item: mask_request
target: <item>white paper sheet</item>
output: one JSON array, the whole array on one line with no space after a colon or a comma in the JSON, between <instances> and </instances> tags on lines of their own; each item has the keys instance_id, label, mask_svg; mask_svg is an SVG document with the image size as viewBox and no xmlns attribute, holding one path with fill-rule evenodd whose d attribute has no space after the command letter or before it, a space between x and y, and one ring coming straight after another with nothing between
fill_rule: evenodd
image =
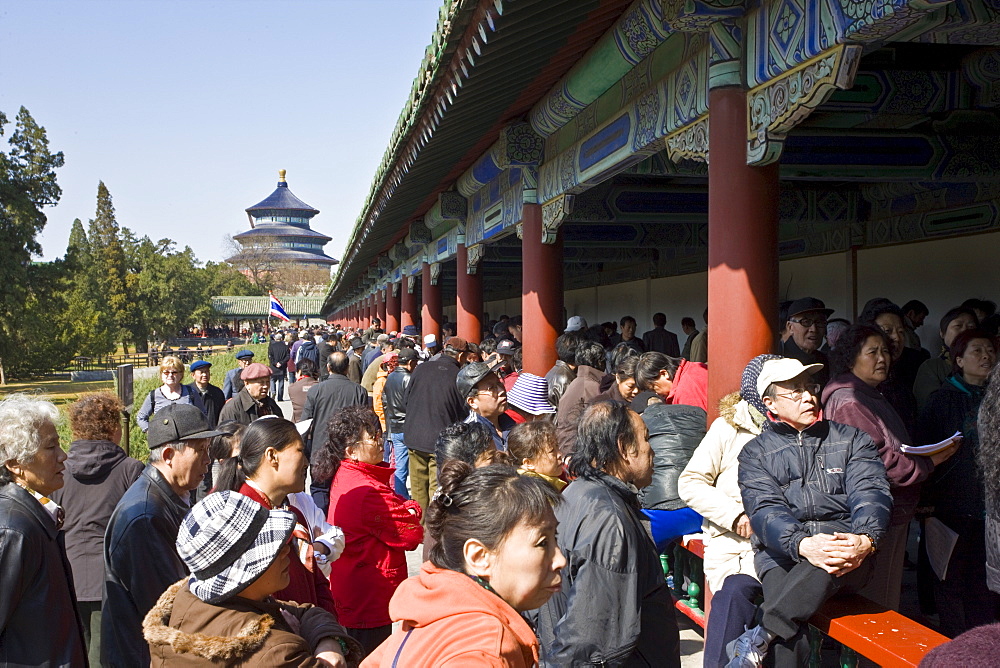
<instances>
[{"instance_id":1,"label":"white paper sheet","mask_svg":"<svg viewBox=\"0 0 1000 668\"><path fill-rule=\"evenodd\" d=\"M912 446L904 444L900 445L900 449L904 454L923 455L932 455L951 446L955 442L956 438L962 438L962 433L958 430L954 435L938 443L919 446Z\"/></svg>"},{"instance_id":2,"label":"white paper sheet","mask_svg":"<svg viewBox=\"0 0 1000 668\"><path fill-rule=\"evenodd\" d=\"M945 581L951 556L958 539L959 535L937 518L929 517L924 522L924 529L925 544L931 566L940 580Z\"/></svg>"}]
</instances>

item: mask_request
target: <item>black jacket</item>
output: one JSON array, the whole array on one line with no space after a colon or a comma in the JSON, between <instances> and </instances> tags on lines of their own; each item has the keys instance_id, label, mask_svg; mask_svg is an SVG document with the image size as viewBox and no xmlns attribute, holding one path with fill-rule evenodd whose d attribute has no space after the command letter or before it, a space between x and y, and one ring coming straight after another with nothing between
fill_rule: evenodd
<instances>
[{"instance_id":1,"label":"black jacket","mask_svg":"<svg viewBox=\"0 0 1000 668\"><path fill-rule=\"evenodd\" d=\"M870 534L876 541L880 540L889 524L892 508L892 500L885 468L874 443L868 435L853 427L826 420L819 420L801 433L784 422L772 422L772 427L746 444L738 457L739 469L738 479L745 511L753 527L752 543L755 549L755 567L760 577L777 564L790 567L803 559L798 552L799 542L804 538L820 533L846 532Z\"/></svg>"},{"instance_id":2,"label":"black jacket","mask_svg":"<svg viewBox=\"0 0 1000 668\"><path fill-rule=\"evenodd\" d=\"M71 567L65 553L63 532L57 531L54 519L34 497L14 483L0 485L0 666L88 666L82 625L76 611Z\"/></svg>"},{"instance_id":3,"label":"black jacket","mask_svg":"<svg viewBox=\"0 0 1000 668\"><path fill-rule=\"evenodd\" d=\"M204 392L198 387L197 383L193 382L187 385L193 392L199 395L206 410L206 417L210 428L214 428L219 422L219 417L223 407L226 402L222 389L209 383L207 388Z\"/></svg>"},{"instance_id":4,"label":"black jacket","mask_svg":"<svg viewBox=\"0 0 1000 668\"><path fill-rule=\"evenodd\" d=\"M105 571L104 594L101 624L101 659L104 666L133 666L150 664L149 648L142 635L142 621L162 593L172 584L188 573L176 550L175 543L180 525L189 507L171 488L161 473L153 465L148 465L122 498L111 517L105 539L104 557Z\"/></svg>"},{"instance_id":5,"label":"black jacket","mask_svg":"<svg viewBox=\"0 0 1000 668\"><path fill-rule=\"evenodd\" d=\"M247 426L254 420L264 415L276 415L283 418L283 413L275 400L269 396L265 397L259 405L244 388L225 404L219 416L219 422L234 421Z\"/></svg>"},{"instance_id":6,"label":"black jacket","mask_svg":"<svg viewBox=\"0 0 1000 668\"><path fill-rule=\"evenodd\" d=\"M458 362L446 355L442 355L440 359L421 363L412 374L406 408L406 414L411 418L406 422L404 430L404 442L408 448L431 454L435 453L435 444L439 434L445 427L465 419L469 412L468 406L456 387L456 380L459 370ZM412 418L419 415L419 419Z\"/></svg>"},{"instance_id":7,"label":"black jacket","mask_svg":"<svg viewBox=\"0 0 1000 668\"><path fill-rule=\"evenodd\" d=\"M412 373L403 368L398 366L387 377L383 390L382 398L383 408L387 426L390 433L403 433L406 419L406 405Z\"/></svg>"},{"instance_id":8,"label":"black jacket","mask_svg":"<svg viewBox=\"0 0 1000 668\"><path fill-rule=\"evenodd\" d=\"M830 377L829 361L826 354L819 350L808 353L802 350L790 336L782 345L782 356L789 357L795 359L806 365L817 363L823 364L825 366L812 376L813 381L819 384L821 388L825 386Z\"/></svg>"},{"instance_id":9,"label":"black jacket","mask_svg":"<svg viewBox=\"0 0 1000 668\"><path fill-rule=\"evenodd\" d=\"M360 385L349 380L346 376L339 374L331 374L329 378L312 387L307 394L304 408L301 415L301 420L312 418L314 421L312 429L313 435L307 451L310 456L313 450L325 446L328 436L328 422L338 410L350 406L358 405L365 406L369 405L369 398L367 393Z\"/></svg>"},{"instance_id":10,"label":"black jacket","mask_svg":"<svg viewBox=\"0 0 1000 668\"><path fill-rule=\"evenodd\" d=\"M270 341L268 348L268 352L269 366L272 372L272 379L285 379L287 374L288 362L290 358L290 354L289 347L282 341Z\"/></svg>"},{"instance_id":11,"label":"black jacket","mask_svg":"<svg viewBox=\"0 0 1000 668\"><path fill-rule=\"evenodd\" d=\"M645 530L635 488L603 472L575 479L563 492L563 502L554 509L559 522L558 543L566 558L561 591L552 597L537 613L537 630L541 645L541 666L680 666L678 629L674 615L674 607L654 544Z\"/></svg>"},{"instance_id":12,"label":"black jacket","mask_svg":"<svg viewBox=\"0 0 1000 668\"><path fill-rule=\"evenodd\" d=\"M548 401L554 406L558 406L560 400L568 387L576 377L576 371L567 364L561 360L557 360L554 366L546 373L545 378L548 388Z\"/></svg>"},{"instance_id":13,"label":"black jacket","mask_svg":"<svg viewBox=\"0 0 1000 668\"><path fill-rule=\"evenodd\" d=\"M144 467L138 460L128 457L121 447L111 441L79 440L71 443L66 462L63 488L53 493L52 497L65 511L64 530L67 556L72 566L77 601L101 601L104 575L103 551L105 531L113 511L124 494L140 475Z\"/></svg>"},{"instance_id":14,"label":"black jacket","mask_svg":"<svg viewBox=\"0 0 1000 668\"><path fill-rule=\"evenodd\" d=\"M675 510L683 508L687 505L680 497L678 491L678 478L705 435L707 416L706 412L700 407L679 404L673 405L658 404L645 409L641 415L649 431L649 441L654 453L654 471L652 483L640 492L640 499L643 508L659 510Z\"/></svg>"},{"instance_id":15,"label":"black jacket","mask_svg":"<svg viewBox=\"0 0 1000 668\"><path fill-rule=\"evenodd\" d=\"M672 357L680 357L680 348L678 338L675 333L663 328L655 328L643 334L642 340L647 351L654 351L662 353Z\"/></svg>"}]
</instances>

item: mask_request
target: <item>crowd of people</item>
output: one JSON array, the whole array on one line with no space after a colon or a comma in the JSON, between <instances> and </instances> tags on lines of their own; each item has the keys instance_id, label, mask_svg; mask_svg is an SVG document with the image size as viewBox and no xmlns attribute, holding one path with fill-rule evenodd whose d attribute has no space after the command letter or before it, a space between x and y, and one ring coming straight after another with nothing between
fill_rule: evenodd
<instances>
[{"instance_id":1,"label":"crowd of people","mask_svg":"<svg viewBox=\"0 0 1000 668\"><path fill-rule=\"evenodd\" d=\"M556 343L558 360L543 377L522 369L522 349L532 341L519 316L491 321L478 344L463 339L446 323L440 336L419 336L416 329L314 327L270 333L266 364L244 349L220 388L212 384L211 362L185 363L171 354L160 360L162 385L142 398L138 415L151 451L145 466L119 448L121 403L110 393L87 394L69 407L69 453L59 447L57 407L38 397L15 393L0 404L0 664L66 666L197 665L408 666L680 666L681 648L674 606L660 557L687 534L703 533L705 585L714 593L704 652L704 666L809 665L808 619L831 597L853 592L898 611L908 560L919 572L921 612L954 641L927 654L930 664L947 666L966 638L999 637L1000 535L1000 381L995 381L997 320L993 303L972 299L940 317L941 350L932 356L915 333L929 313L921 303L871 299L855 322L836 321L821 300L809 297L783 303L775 352L748 360L740 384L716 406L708 406L707 311L701 332L685 317L682 341L658 312L642 337L632 316L592 327L573 315ZM409 578L405 552L421 549L425 561L419 573ZM911 531L921 534L919 550L907 552ZM278 403L288 391L291 421Z\"/></svg>"}]
</instances>

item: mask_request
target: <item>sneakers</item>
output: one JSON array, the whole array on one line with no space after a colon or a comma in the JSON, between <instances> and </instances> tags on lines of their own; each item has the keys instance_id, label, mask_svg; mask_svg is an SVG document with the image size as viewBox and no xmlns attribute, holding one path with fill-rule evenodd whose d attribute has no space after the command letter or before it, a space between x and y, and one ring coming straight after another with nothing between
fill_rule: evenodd
<instances>
[{"instance_id":1,"label":"sneakers","mask_svg":"<svg viewBox=\"0 0 1000 668\"><path fill-rule=\"evenodd\" d=\"M726 649L728 661L725 668L759 668L762 664L770 643L767 632L759 625L747 630L736 639L727 644Z\"/></svg>"}]
</instances>

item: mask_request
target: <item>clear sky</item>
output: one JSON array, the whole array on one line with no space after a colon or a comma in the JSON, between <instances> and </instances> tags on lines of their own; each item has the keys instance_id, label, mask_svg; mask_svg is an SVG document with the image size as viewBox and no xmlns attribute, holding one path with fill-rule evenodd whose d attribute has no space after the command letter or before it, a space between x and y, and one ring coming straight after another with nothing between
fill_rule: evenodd
<instances>
[{"instance_id":1,"label":"clear sky","mask_svg":"<svg viewBox=\"0 0 1000 668\"><path fill-rule=\"evenodd\" d=\"M325 251L339 260L436 25L441 0L190 1L0 0L0 107L12 121L22 104L47 131L52 150L65 152L66 165L57 173L63 192L60 204L47 210L48 223L40 238L44 260L63 256L74 217L86 222L94 216L98 181L103 180L113 196L118 223L155 240L167 237L192 247L200 261L224 259L223 237L249 228L244 209L265 198L277 186L277 169L286 169L291 192L320 211L312 227L334 238Z\"/></svg>"}]
</instances>

